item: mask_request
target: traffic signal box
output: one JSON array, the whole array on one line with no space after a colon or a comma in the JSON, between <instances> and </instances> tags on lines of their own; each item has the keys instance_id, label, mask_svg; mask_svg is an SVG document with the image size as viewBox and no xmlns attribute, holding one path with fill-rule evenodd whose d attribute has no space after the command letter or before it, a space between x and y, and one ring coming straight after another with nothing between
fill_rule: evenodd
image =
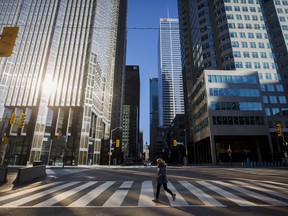
<instances>
[{"instance_id":1,"label":"traffic signal box","mask_svg":"<svg viewBox=\"0 0 288 216\"><path fill-rule=\"evenodd\" d=\"M15 123L17 115L17 113L15 112L13 112L10 120L10 125L16 124Z\"/></svg>"},{"instance_id":2,"label":"traffic signal box","mask_svg":"<svg viewBox=\"0 0 288 216\"><path fill-rule=\"evenodd\" d=\"M176 147L177 145L177 140L173 140L173 146Z\"/></svg>"},{"instance_id":3,"label":"traffic signal box","mask_svg":"<svg viewBox=\"0 0 288 216\"><path fill-rule=\"evenodd\" d=\"M116 148L119 148L120 146L120 139L116 139Z\"/></svg>"},{"instance_id":4,"label":"traffic signal box","mask_svg":"<svg viewBox=\"0 0 288 216\"><path fill-rule=\"evenodd\" d=\"M23 111L20 115L20 119L18 124L18 128L22 128L24 125L26 117L26 115Z\"/></svg>"},{"instance_id":5,"label":"traffic signal box","mask_svg":"<svg viewBox=\"0 0 288 216\"><path fill-rule=\"evenodd\" d=\"M276 128L277 134L278 136L282 136L283 134L281 126L281 124L276 124Z\"/></svg>"},{"instance_id":6,"label":"traffic signal box","mask_svg":"<svg viewBox=\"0 0 288 216\"><path fill-rule=\"evenodd\" d=\"M57 135L58 140L60 140L62 135L62 131L58 131L58 137Z\"/></svg>"},{"instance_id":7,"label":"traffic signal box","mask_svg":"<svg viewBox=\"0 0 288 216\"><path fill-rule=\"evenodd\" d=\"M15 43L18 34L19 28L20 27L4 27L3 30L0 40L0 57L7 57L11 56Z\"/></svg>"}]
</instances>

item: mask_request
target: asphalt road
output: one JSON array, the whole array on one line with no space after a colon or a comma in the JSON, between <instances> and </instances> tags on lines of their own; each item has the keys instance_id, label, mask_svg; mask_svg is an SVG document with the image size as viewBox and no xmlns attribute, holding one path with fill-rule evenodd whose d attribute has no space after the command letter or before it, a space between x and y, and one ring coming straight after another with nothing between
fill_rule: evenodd
<instances>
[{"instance_id":1,"label":"asphalt road","mask_svg":"<svg viewBox=\"0 0 288 216\"><path fill-rule=\"evenodd\" d=\"M9 168L8 183L0 186L0 216L32 216L37 215L44 216L79 215L83 216L96 215L162 215L207 215L211 216L218 215L278 215L288 215L288 168L270 168L202 167L195 166L181 167L167 167L169 182L168 187L177 194L176 201L172 201L170 196L165 194L162 187L159 199L161 203L153 203L157 167L126 167L89 166L85 167L46 167L47 177L23 185L13 186L11 183L17 172L17 168Z\"/></svg>"}]
</instances>

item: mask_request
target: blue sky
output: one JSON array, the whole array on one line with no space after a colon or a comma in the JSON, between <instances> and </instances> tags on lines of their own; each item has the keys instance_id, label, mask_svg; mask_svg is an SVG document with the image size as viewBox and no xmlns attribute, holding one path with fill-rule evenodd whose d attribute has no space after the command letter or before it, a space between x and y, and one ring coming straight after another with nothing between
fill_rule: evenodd
<instances>
[{"instance_id":1,"label":"blue sky","mask_svg":"<svg viewBox=\"0 0 288 216\"><path fill-rule=\"evenodd\" d=\"M149 144L150 131L149 126L150 122L149 117L149 77L158 77L158 51L159 29L160 18L168 18L168 12L170 18L178 18L177 7L177 0L128 0L128 23L127 46L127 54L126 65L139 65L140 69L140 120L140 127L143 132L143 142Z\"/></svg>"}]
</instances>

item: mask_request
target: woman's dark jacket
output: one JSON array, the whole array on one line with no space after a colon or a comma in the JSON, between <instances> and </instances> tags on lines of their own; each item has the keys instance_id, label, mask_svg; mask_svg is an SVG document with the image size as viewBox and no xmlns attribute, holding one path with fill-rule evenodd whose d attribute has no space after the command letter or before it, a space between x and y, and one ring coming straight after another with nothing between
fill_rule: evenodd
<instances>
[{"instance_id":1,"label":"woman's dark jacket","mask_svg":"<svg viewBox=\"0 0 288 216\"><path fill-rule=\"evenodd\" d=\"M160 184L168 183L168 181L166 171L166 165L164 164L160 164L158 165L158 169L157 174L158 172L157 179L157 183Z\"/></svg>"}]
</instances>

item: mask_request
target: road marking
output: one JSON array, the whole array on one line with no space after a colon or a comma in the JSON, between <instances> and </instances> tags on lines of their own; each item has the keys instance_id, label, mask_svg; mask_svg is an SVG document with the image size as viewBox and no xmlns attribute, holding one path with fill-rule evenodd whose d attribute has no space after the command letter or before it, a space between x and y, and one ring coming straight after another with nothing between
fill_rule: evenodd
<instances>
[{"instance_id":1,"label":"road marking","mask_svg":"<svg viewBox=\"0 0 288 216\"><path fill-rule=\"evenodd\" d=\"M204 205L212 207L216 206L219 207L225 207L225 206L209 195L204 192L200 189L191 184L186 181L179 181L180 185L181 184L189 191L193 194L204 203Z\"/></svg>"},{"instance_id":2,"label":"road marking","mask_svg":"<svg viewBox=\"0 0 288 216\"><path fill-rule=\"evenodd\" d=\"M133 183L133 181L126 181L118 188L122 190L119 190L115 191L111 197L104 203L103 207L117 207L121 206L122 203Z\"/></svg>"},{"instance_id":3,"label":"road marking","mask_svg":"<svg viewBox=\"0 0 288 216\"><path fill-rule=\"evenodd\" d=\"M173 206L189 206L189 205L183 197L169 181L167 185L170 190L171 188L172 193L175 193L176 195L176 199L177 200L173 201L171 196L168 192L164 191L166 192L166 196L170 197L169 198L169 201L172 207Z\"/></svg>"},{"instance_id":4,"label":"road marking","mask_svg":"<svg viewBox=\"0 0 288 216\"><path fill-rule=\"evenodd\" d=\"M67 184L61 185L57 187L53 188L40 192L37 193L12 202L2 205L2 207L12 207L19 206L36 199L40 198L44 196L65 188L72 186L80 182L70 182Z\"/></svg>"},{"instance_id":5,"label":"road marking","mask_svg":"<svg viewBox=\"0 0 288 216\"><path fill-rule=\"evenodd\" d=\"M238 205L243 207L248 206L256 206L256 204L248 201L240 197L233 194L218 187L209 183L202 181L198 181L196 182L214 191L224 197L230 200Z\"/></svg>"},{"instance_id":6,"label":"road marking","mask_svg":"<svg viewBox=\"0 0 288 216\"><path fill-rule=\"evenodd\" d=\"M248 190L233 184L226 183L221 181L212 181L218 184L220 184L226 187L228 187L234 190L247 195L254 198L265 202L271 204L269 205L278 206L282 206L282 205L286 206L287 204L285 203L264 195L262 195L258 193L251 191ZM240 182L241 184L242 186L242 182Z\"/></svg>"},{"instance_id":7,"label":"road marking","mask_svg":"<svg viewBox=\"0 0 288 216\"><path fill-rule=\"evenodd\" d=\"M139 198L138 205L140 207L154 207L157 205L151 200L155 198L154 194L152 181L143 181L141 186L141 190Z\"/></svg>"},{"instance_id":8,"label":"road marking","mask_svg":"<svg viewBox=\"0 0 288 216\"><path fill-rule=\"evenodd\" d=\"M0 201L7 200L11 198L18 197L22 195L27 194L33 192L37 190L42 190L40 189L46 188L52 186L54 186L58 184L62 183L64 182L53 182L55 183L51 183L47 184L32 188L22 191L21 191L11 194L5 196L1 196L0 199Z\"/></svg>"},{"instance_id":9,"label":"road marking","mask_svg":"<svg viewBox=\"0 0 288 216\"><path fill-rule=\"evenodd\" d=\"M274 185L273 184L272 186L273 182L266 182L262 181L264 182L260 182L253 180L245 180L247 181L251 183L252 183L263 186L268 187L270 188L284 191L288 189L287 188L285 185L285 187L281 187Z\"/></svg>"},{"instance_id":10,"label":"road marking","mask_svg":"<svg viewBox=\"0 0 288 216\"><path fill-rule=\"evenodd\" d=\"M253 189L264 192L268 194L282 198L288 200L288 195L282 194L268 189L261 187L254 186L247 183L245 183L238 181L235 180L231 181L231 182L242 185L245 187Z\"/></svg>"},{"instance_id":11,"label":"road marking","mask_svg":"<svg viewBox=\"0 0 288 216\"><path fill-rule=\"evenodd\" d=\"M84 184L70 190L53 197L47 200L42 202L35 205L33 206L38 207L42 207L51 206L61 201L74 194L75 194L80 191L98 182L89 182L85 184Z\"/></svg>"},{"instance_id":12,"label":"road marking","mask_svg":"<svg viewBox=\"0 0 288 216\"><path fill-rule=\"evenodd\" d=\"M76 200L68 206L71 207L79 207L88 205L89 203L97 197L108 188L116 182L114 181L108 181L88 193L80 198Z\"/></svg>"}]
</instances>

